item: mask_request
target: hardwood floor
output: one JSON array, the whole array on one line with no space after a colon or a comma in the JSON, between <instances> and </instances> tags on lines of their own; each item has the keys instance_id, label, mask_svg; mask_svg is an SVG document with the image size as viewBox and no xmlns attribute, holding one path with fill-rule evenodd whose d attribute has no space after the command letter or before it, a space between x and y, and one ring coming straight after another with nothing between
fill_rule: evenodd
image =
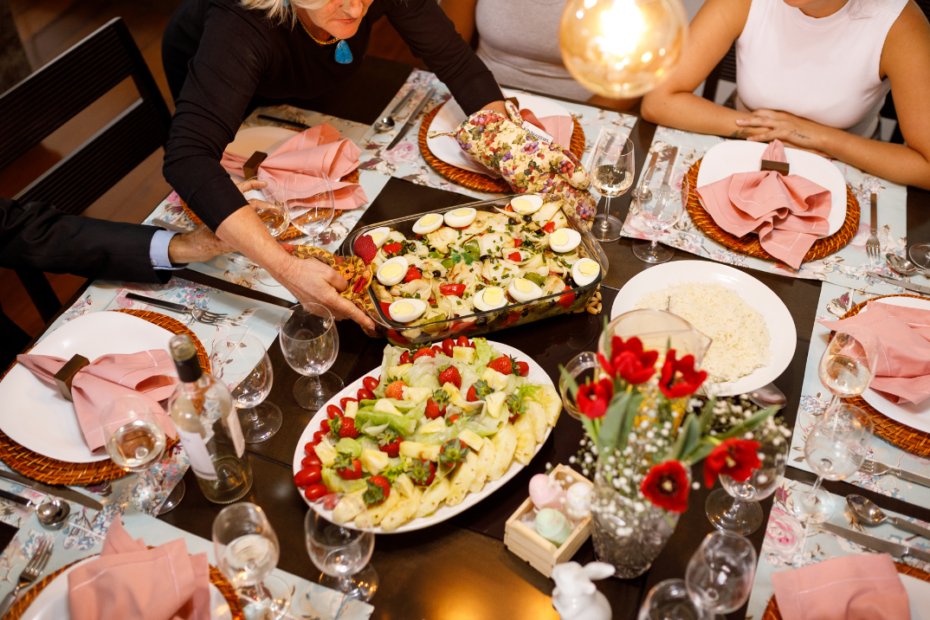
<instances>
[{"instance_id":1,"label":"hardwood floor","mask_svg":"<svg viewBox=\"0 0 930 620\"><path fill-rule=\"evenodd\" d=\"M164 29L181 0L10 0L16 25L33 70L37 70L114 17L123 17L169 106L174 110L161 62L160 46ZM135 100L139 96L132 82L127 80L68 123L14 164L0 172L0 196L11 197L91 136ZM161 173L163 150L158 150L90 207L85 215L118 221L140 222L171 190ZM5 313L30 334L37 335L45 325L12 270L0 269L0 301ZM388 22L382 20L374 26L368 54L376 56L421 65ZM59 298L65 302L82 284L85 279L69 275L47 274Z\"/></svg>"}]
</instances>

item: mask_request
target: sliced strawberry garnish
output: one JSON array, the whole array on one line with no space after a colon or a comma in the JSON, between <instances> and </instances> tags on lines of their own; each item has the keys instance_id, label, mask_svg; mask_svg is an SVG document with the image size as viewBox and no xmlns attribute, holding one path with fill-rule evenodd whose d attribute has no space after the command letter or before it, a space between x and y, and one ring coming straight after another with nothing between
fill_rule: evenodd
<instances>
[{"instance_id":1,"label":"sliced strawberry garnish","mask_svg":"<svg viewBox=\"0 0 930 620\"><path fill-rule=\"evenodd\" d=\"M377 253L377 247L370 235L361 235L355 242L353 248L356 255L363 259L366 265L371 263Z\"/></svg>"}]
</instances>

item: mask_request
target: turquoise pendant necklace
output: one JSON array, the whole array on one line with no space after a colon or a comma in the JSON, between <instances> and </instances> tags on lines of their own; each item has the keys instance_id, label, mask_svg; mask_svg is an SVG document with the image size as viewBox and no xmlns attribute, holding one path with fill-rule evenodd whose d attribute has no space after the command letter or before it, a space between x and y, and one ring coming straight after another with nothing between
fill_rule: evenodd
<instances>
[{"instance_id":1,"label":"turquoise pendant necklace","mask_svg":"<svg viewBox=\"0 0 930 620\"><path fill-rule=\"evenodd\" d=\"M321 46L326 46L338 43L335 50L335 59L338 64L351 64L353 61L353 55L346 41L334 38L327 41L320 41L311 33L302 20L298 17L301 26L307 35L316 43Z\"/></svg>"}]
</instances>

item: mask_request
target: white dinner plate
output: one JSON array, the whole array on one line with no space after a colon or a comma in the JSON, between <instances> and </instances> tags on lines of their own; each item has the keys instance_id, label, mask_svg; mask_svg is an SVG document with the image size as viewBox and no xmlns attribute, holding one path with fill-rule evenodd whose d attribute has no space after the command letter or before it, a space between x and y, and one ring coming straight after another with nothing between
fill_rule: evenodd
<instances>
[{"instance_id":1,"label":"white dinner plate","mask_svg":"<svg viewBox=\"0 0 930 620\"><path fill-rule=\"evenodd\" d=\"M64 399L55 387L41 381L22 365L16 364L0 382L0 428L15 441L42 455L71 463L95 462L110 458L102 451L98 454L92 453L86 444L79 426L73 403ZM92 361L105 354L125 354L154 349L166 349L173 333L137 317L117 312L96 312L76 318L58 328L32 349L29 353L55 356L67 360L77 353Z\"/></svg>"},{"instance_id":2,"label":"white dinner plate","mask_svg":"<svg viewBox=\"0 0 930 620\"><path fill-rule=\"evenodd\" d=\"M624 313L635 309L635 305L643 295L664 289L670 285L692 282L703 283L717 283L738 292L744 302L761 313L766 323L770 337L771 358L768 366L760 368L734 382L720 383L715 386L715 394L722 396L727 396L743 394L767 385L781 375L791 362L796 348L796 328L792 317L786 306L776 294L759 280L735 268L707 261L676 261L651 267L631 278L618 292L611 310L611 320Z\"/></svg>"},{"instance_id":3,"label":"white dinner plate","mask_svg":"<svg viewBox=\"0 0 930 620\"><path fill-rule=\"evenodd\" d=\"M68 574L78 566L98 558L91 557L75 564L54 579L32 602L21 617L21 620L67 620L71 619L68 596ZM211 620L232 620L232 616L227 602L220 591L211 582L210 586L211 602Z\"/></svg>"},{"instance_id":4,"label":"white dinner plate","mask_svg":"<svg viewBox=\"0 0 930 620\"><path fill-rule=\"evenodd\" d=\"M269 155L286 141L296 135L295 131L279 127L267 126L259 126L240 130L236 135L233 141L226 147L225 151L248 158L258 150Z\"/></svg>"},{"instance_id":5,"label":"white dinner plate","mask_svg":"<svg viewBox=\"0 0 930 620\"><path fill-rule=\"evenodd\" d=\"M453 506L442 505L435 513L427 517L415 518L392 532L383 532L380 527L373 529L376 534L404 533L429 527L450 519L478 503L499 489L525 467L514 459L508 469L499 480L487 482L479 493L468 493L460 504ZM301 462L305 455L303 446L312 440L313 433L318 430L322 420L327 418L326 409L329 404L338 404L340 399L346 397L355 398L358 390L363 387L363 376L345 388L319 409L311 420L300 437L294 454L293 469L295 474L301 470ZM515 348L489 340L488 343L501 353L526 362L530 368L527 378L533 384L555 386L546 372L530 357ZM331 520L332 511L324 510L320 502L309 502L301 491L301 496L307 504L326 519ZM535 451L536 455L547 440L554 427L549 427L544 439L536 445ZM382 373L381 368L377 367L365 375L376 378ZM355 529L351 523L344 526Z\"/></svg>"},{"instance_id":6,"label":"white dinner plate","mask_svg":"<svg viewBox=\"0 0 930 620\"><path fill-rule=\"evenodd\" d=\"M501 176L498 172L492 171L476 161L461 149L455 139L449 135L433 138L427 138L428 147L434 156L446 163L458 168L497 178ZM505 97L517 97L520 109L531 109L538 119L550 116L571 116L570 111L550 99L504 89ZM468 117L454 99L449 99L435 116L428 131L452 132Z\"/></svg>"},{"instance_id":7,"label":"white dinner plate","mask_svg":"<svg viewBox=\"0 0 930 620\"><path fill-rule=\"evenodd\" d=\"M930 433L930 398L918 404L910 403L896 404L874 390L869 389L864 392L862 396L867 403L886 416L900 423L920 431ZM889 297L878 301L892 305L925 309L930 310L930 299L922 299L907 297Z\"/></svg>"},{"instance_id":8,"label":"white dinner plate","mask_svg":"<svg viewBox=\"0 0 930 620\"><path fill-rule=\"evenodd\" d=\"M790 166L790 173L799 175L817 184L831 192L832 207L828 218L829 230L824 237L835 234L843 225L846 215L846 185L844 177L832 162L815 154L791 148L785 148L786 157ZM769 144L743 141L727 141L714 146L704 155L698 175L697 188L714 183L736 173L759 172L761 157Z\"/></svg>"}]
</instances>

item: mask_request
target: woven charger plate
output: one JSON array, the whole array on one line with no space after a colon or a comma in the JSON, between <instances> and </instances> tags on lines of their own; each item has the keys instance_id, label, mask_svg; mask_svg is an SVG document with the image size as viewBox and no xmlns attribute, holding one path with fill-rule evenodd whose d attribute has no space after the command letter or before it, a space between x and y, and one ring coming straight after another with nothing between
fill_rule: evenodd
<instances>
[{"instance_id":1,"label":"woven charger plate","mask_svg":"<svg viewBox=\"0 0 930 620\"><path fill-rule=\"evenodd\" d=\"M896 562L895 566L899 574L903 575L907 575L921 580L930 582L930 574L920 569L901 563ZM781 614L774 596L770 599L761 620L782 620Z\"/></svg>"},{"instance_id":2,"label":"woven charger plate","mask_svg":"<svg viewBox=\"0 0 930 620\"><path fill-rule=\"evenodd\" d=\"M35 584L24 593L8 611L3 620L19 620L34 600L54 579L73 566L84 560L78 560L50 574ZM229 605L229 610L233 620L244 620L245 617L235 590L218 569L210 564L210 581L220 592Z\"/></svg>"},{"instance_id":3,"label":"woven charger plate","mask_svg":"<svg viewBox=\"0 0 930 620\"><path fill-rule=\"evenodd\" d=\"M844 400L865 410L871 415L874 426L874 433L894 445L919 456L930 457L930 435L910 427L887 417L870 405L862 398L858 396ZM869 302L892 297L910 297L920 299L927 299L916 295L888 295L879 296L856 305L843 315L842 319L849 318L858 314Z\"/></svg>"},{"instance_id":4,"label":"woven charger plate","mask_svg":"<svg viewBox=\"0 0 930 620\"><path fill-rule=\"evenodd\" d=\"M49 484L80 485L96 484L124 477L131 472L118 466L109 459L87 463L71 463L51 458L32 451L14 441L0 430L0 458L10 467L17 472L32 479ZM123 309L115 311L141 318L174 334L185 334L191 337L198 352L198 359L202 368L210 368L209 357L204 347L194 333L176 319L154 312L139 310ZM168 438L166 452L176 444L177 440Z\"/></svg>"},{"instance_id":5,"label":"woven charger plate","mask_svg":"<svg viewBox=\"0 0 930 620\"><path fill-rule=\"evenodd\" d=\"M512 193L513 189L502 179L495 179L486 175L461 169L451 165L437 158L429 149L427 141L430 124L445 102L432 110L424 117L419 130L418 142L420 151L427 163L438 173L445 178L457 184L467 188L490 193ZM577 119L573 117L573 131L570 142L569 150L580 162L585 146L585 138L583 130Z\"/></svg>"},{"instance_id":6,"label":"woven charger plate","mask_svg":"<svg viewBox=\"0 0 930 620\"><path fill-rule=\"evenodd\" d=\"M291 224L288 229L276 239L286 241L304 236L306 234ZM204 222L193 213L188 207L186 203L182 201L182 207L186 216L198 227L204 226ZM359 184L359 171L357 168L338 180L341 182Z\"/></svg>"},{"instance_id":7,"label":"woven charger plate","mask_svg":"<svg viewBox=\"0 0 930 620\"><path fill-rule=\"evenodd\" d=\"M697 160L686 174L690 189L686 204L686 208L693 222L706 236L727 248L740 253L765 260L779 261L763 249L757 234L748 234L742 237L737 237L721 229L701 204L696 189L698 174L702 160ZM845 220L840 230L828 237L819 239L814 243L803 259L804 262L821 259L837 252L847 245L854 237L858 229L860 217L859 202L847 184L847 207Z\"/></svg>"}]
</instances>

